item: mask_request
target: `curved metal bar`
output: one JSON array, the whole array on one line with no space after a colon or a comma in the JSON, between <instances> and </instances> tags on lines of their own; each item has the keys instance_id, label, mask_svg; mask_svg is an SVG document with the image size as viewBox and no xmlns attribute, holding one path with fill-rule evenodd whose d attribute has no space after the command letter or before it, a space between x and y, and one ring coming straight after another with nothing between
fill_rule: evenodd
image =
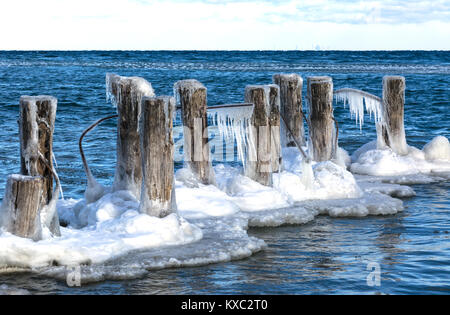
<instances>
[{"instance_id":1,"label":"curved metal bar","mask_svg":"<svg viewBox=\"0 0 450 315\"><path fill-rule=\"evenodd\" d=\"M252 103L237 103L235 104L227 104L219 105L207 106L207 110L211 110L225 108L230 108L243 107L247 107L254 106L254 104ZM177 107L176 105L176 110L181 110L183 106L179 105Z\"/></svg>"},{"instance_id":2,"label":"curved metal bar","mask_svg":"<svg viewBox=\"0 0 450 315\"><path fill-rule=\"evenodd\" d=\"M301 153L306 162L309 162L310 160L309 158L304 151L301 146L298 142L294 135L292 131L287 124L283 116L283 115L280 114L280 116L283 121L284 125L291 135L294 141L294 142Z\"/></svg>"},{"instance_id":3,"label":"curved metal bar","mask_svg":"<svg viewBox=\"0 0 450 315\"><path fill-rule=\"evenodd\" d=\"M63 193L62 192L62 188L59 177L53 167L51 167L49 162L48 161L43 155L41 152L37 152L39 153L39 157L40 159L44 164L51 172L56 181L57 187L57 188L63 199L64 199ZM53 196L55 196L55 191L52 192Z\"/></svg>"},{"instance_id":4,"label":"curved metal bar","mask_svg":"<svg viewBox=\"0 0 450 315\"><path fill-rule=\"evenodd\" d=\"M92 175L85 157L84 151L82 145L83 138L93 129L97 126L104 121L115 118L119 116L116 114L98 120L86 129L84 131L80 137L79 140L79 147L80 153L85 171L89 180Z\"/></svg>"}]
</instances>

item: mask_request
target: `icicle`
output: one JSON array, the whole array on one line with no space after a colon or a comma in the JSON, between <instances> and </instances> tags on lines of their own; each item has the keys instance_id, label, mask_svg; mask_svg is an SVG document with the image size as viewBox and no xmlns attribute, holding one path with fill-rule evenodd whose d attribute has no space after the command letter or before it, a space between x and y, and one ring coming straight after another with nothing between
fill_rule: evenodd
<instances>
[{"instance_id":1,"label":"icicle","mask_svg":"<svg viewBox=\"0 0 450 315\"><path fill-rule=\"evenodd\" d=\"M220 136L227 141L236 141L239 159L241 160L245 169L245 156L246 148L249 144L250 141L249 136L248 129L253 112L253 106L237 106L235 107L214 109L213 107L208 108L208 116L212 121L213 124L218 126Z\"/></svg>"},{"instance_id":2,"label":"icicle","mask_svg":"<svg viewBox=\"0 0 450 315\"><path fill-rule=\"evenodd\" d=\"M311 160L307 160L303 159L302 162L301 169L302 167L302 174L301 181L306 188L308 189L312 189L313 187L315 176L314 178L314 173L312 168L312 164Z\"/></svg>"},{"instance_id":3,"label":"icicle","mask_svg":"<svg viewBox=\"0 0 450 315\"><path fill-rule=\"evenodd\" d=\"M113 90L112 84L114 80L118 80L121 78L120 77L116 75L111 73L107 73L106 76L106 101L109 102L115 106L113 107L117 107L117 102L116 97L113 92L112 90Z\"/></svg>"},{"instance_id":4,"label":"icicle","mask_svg":"<svg viewBox=\"0 0 450 315\"><path fill-rule=\"evenodd\" d=\"M370 115L371 118L373 114L375 122L379 123L383 121L382 108L381 103L381 99L376 96L363 91L358 90L349 88L346 88L335 91L336 102L343 102L345 107L348 103L351 115L355 117L355 119L359 124L361 130L364 123L364 104L366 110Z\"/></svg>"}]
</instances>

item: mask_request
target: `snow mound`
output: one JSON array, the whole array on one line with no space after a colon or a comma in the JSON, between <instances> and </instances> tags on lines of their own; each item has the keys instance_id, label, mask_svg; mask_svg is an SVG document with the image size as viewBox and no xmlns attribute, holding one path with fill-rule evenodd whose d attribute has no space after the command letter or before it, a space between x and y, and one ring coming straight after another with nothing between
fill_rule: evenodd
<instances>
[{"instance_id":1,"label":"snow mound","mask_svg":"<svg viewBox=\"0 0 450 315\"><path fill-rule=\"evenodd\" d=\"M425 156L426 159L431 161L436 160L450 161L450 145L449 141L446 137L440 136L436 136L432 141L425 145L422 151L424 152Z\"/></svg>"},{"instance_id":2,"label":"snow mound","mask_svg":"<svg viewBox=\"0 0 450 315\"><path fill-rule=\"evenodd\" d=\"M398 155L389 148L379 149L374 148L373 142L367 144L356 151L352 158L354 162L349 169L354 173L363 175L382 176L397 176L419 174L433 174L450 172L450 145L447 138L440 136L435 138L421 150L411 146L408 147L408 154L404 155Z\"/></svg>"},{"instance_id":3,"label":"snow mound","mask_svg":"<svg viewBox=\"0 0 450 315\"><path fill-rule=\"evenodd\" d=\"M61 200L58 205L58 210L62 208L61 215L68 221L69 227L61 229L61 237L48 239L37 242L15 236L6 232L0 233L0 268L18 267L27 268L33 268L57 265L81 265L100 264L112 258L124 255L131 251L167 246L181 245L196 242L203 237L201 229L175 214L170 215L162 219L149 216L138 212L138 204L129 192L118 192L111 194L107 194L94 204L85 205L84 201L75 204L73 200ZM77 216L74 210L81 207ZM73 215L68 215L68 211L74 211ZM74 227L85 226L80 229Z\"/></svg>"}]
</instances>

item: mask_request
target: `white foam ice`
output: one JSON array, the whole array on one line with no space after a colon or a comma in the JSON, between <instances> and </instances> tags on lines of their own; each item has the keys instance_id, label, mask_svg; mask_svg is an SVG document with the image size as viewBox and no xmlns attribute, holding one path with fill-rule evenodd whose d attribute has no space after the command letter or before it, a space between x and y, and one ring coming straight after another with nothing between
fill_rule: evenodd
<instances>
[{"instance_id":1,"label":"white foam ice","mask_svg":"<svg viewBox=\"0 0 450 315\"><path fill-rule=\"evenodd\" d=\"M434 139L424 146L422 150L425 156L425 159L429 161L450 161L450 145L449 141L446 137L440 136L434 137Z\"/></svg>"},{"instance_id":2,"label":"white foam ice","mask_svg":"<svg viewBox=\"0 0 450 315\"><path fill-rule=\"evenodd\" d=\"M80 266L81 284L97 281L130 279L143 276L149 271L164 268L201 266L213 263L242 259L250 256L266 247L265 242L254 237L249 237L246 231L248 219L242 215L213 218L191 221L203 231L203 238L194 243L189 243L182 246L157 247L144 251L133 251L123 256L111 259L99 265ZM64 267L40 268L39 273L65 280L68 271Z\"/></svg>"},{"instance_id":3,"label":"white foam ice","mask_svg":"<svg viewBox=\"0 0 450 315\"><path fill-rule=\"evenodd\" d=\"M403 211L403 202L400 200L378 192L366 193L366 192L359 198L342 199L332 200L311 200L303 202L303 206L316 211L320 214L327 214L333 217L363 217L369 215L391 215Z\"/></svg>"},{"instance_id":4,"label":"white foam ice","mask_svg":"<svg viewBox=\"0 0 450 315\"><path fill-rule=\"evenodd\" d=\"M437 175L440 173L450 172L450 146L449 141L444 137L440 136L435 138L421 150L408 145L408 153L405 155L399 155L389 148L377 149L373 141L358 149L352 157L353 162L350 168L352 172L359 174L377 176L398 176L420 174L430 174Z\"/></svg>"},{"instance_id":5,"label":"white foam ice","mask_svg":"<svg viewBox=\"0 0 450 315\"><path fill-rule=\"evenodd\" d=\"M107 194L98 201L83 208L79 213L79 218L65 214L71 206L77 206L72 200L60 200L58 207L63 209L61 216L69 220L69 227L61 229L61 237L35 242L3 232L0 238L0 268L15 266L26 268L34 268L61 265L100 264L115 257L119 257L133 250L139 250L172 245L181 245L197 241L202 238L202 230L174 213L165 218L161 219L142 214L137 211L137 202L129 192L120 192L112 194ZM89 223L83 228L75 228L74 226L85 223Z\"/></svg>"}]
</instances>

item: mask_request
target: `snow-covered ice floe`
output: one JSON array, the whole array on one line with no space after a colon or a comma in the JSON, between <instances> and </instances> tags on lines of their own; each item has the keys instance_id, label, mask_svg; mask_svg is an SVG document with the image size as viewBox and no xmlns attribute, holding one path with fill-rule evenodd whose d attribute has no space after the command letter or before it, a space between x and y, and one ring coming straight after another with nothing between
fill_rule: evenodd
<instances>
[{"instance_id":1,"label":"snow-covered ice floe","mask_svg":"<svg viewBox=\"0 0 450 315\"><path fill-rule=\"evenodd\" d=\"M394 214L403 210L402 200L393 197L404 197L413 196L415 192L411 188L393 183L383 183L376 177L361 176L355 177L338 163L326 162L307 164L296 148L285 148L283 152L283 170L274 175L274 187L266 187L242 175L242 168L221 164L215 166L217 186L198 184L187 168L176 171L176 193L178 212L162 219L139 213L139 203L129 191L119 191L112 193L110 189L105 189L102 196L97 201L89 203L85 200L59 200L57 207L60 218L68 226L61 228L61 237L47 239L37 242L17 237L3 231L0 235L0 271L16 271L20 268L42 274L63 279L67 276L68 266L80 266L82 283L109 279L123 279L139 277L151 270L170 267L196 266L245 258L265 248L264 241L250 236L247 232L248 227L273 227L288 224L304 224L313 220L318 215L362 217L361 216ZM344 157L349 155L341 149Z\"/></svg>"},{"instance_id":2,"label":"snow-covered ice floe","mask_svg":"<svg viewBox=\"0 0 450 315\"><path fill-rule=\"evenodd\" d=\"M422 150L416 148L412 146L408 146L408 153L405 155L400 155L394 152L389 148L377 148L377 141L372 141L358 149L352 156L352 163L350 169L353 173L365 175L391 177L392 182L403 183L425 183L447 178L450 171L450 144L447 138L441 136L437 136L430 142L424 146Z\"/></svg>"}]
</instances>

